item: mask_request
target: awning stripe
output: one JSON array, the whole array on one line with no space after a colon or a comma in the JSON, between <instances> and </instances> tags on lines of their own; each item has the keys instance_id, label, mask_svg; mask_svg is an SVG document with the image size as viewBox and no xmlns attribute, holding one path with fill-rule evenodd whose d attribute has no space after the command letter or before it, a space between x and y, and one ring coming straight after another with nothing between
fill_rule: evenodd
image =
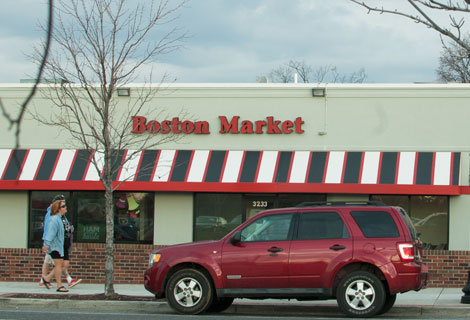
<instances>
[{"instance_id":1,"label":"awning stripe","mask_svg":"<svg viewBox=\"0 0 470 320\"><path fill-rule=\"evenodd\" d=\"M29 150L13 150L13 151L10 156L8 162L8 164L4 173L3 172L2 180L17 180L19 174L23 167L24 160Z\"/></svg>"},{"instance_id":2,"label":"awning stripe","mask_svg":"<svg viewBox=\"0 0 470 320\"><path fill-rule=\"evenodd\" d=\"M54 169L58 158L59 150L51 150L53 149L44 151L39 169L37 173L36 180L42 180L46 181L50 179L52 172Z\"/></svg>"},{"instance_id":3,"label":"awning stripe","mask_svg":"<svg viewBox=\"0 0 470 320\"><path fill-rule=\"evenodd\" d=\"M294 156L292 164L292 168L290 172L289 183L305 183L308 166L310 158L310 152L300 151L296 151L295 153L294 151Z\"/></svg>"},{"instance_id":4,"label":"awning stripe","mask_svg":"<svg viewBox=\"0 0 470 320\"><path fill-rule=\"evenodd\" d=\"M38 171L39 165L41 162L44 151L43 149L36 149L32 150L28 150L24 164L23 168L20 173L19 180L26 180L30 181L34 180L36 176L36 172Z\"/></svg>"},{"instance_id":5,"label":"awning stripe","mask_svg":"<svg viewBox=\"0 0 470 320\"><path fill-rule=\"evenodd\" d=\"M453 160L452 165L452 185L459 185L460 177L460 165L461 153L452 153Z\"/></svg>"},{"instance_id":6,"label":"awning stripe","mask_svg":"<svg viewBox=\"0 0 470 320\"><path fill-rule=\"evenodd\" d=\"M212 182L219 182L221 178L223 170L224 170L224 165L226 162L227 152L225 151L211 151L210 154L210 160L206 170L204 181L209 183Z\"/></svg>"},{"instance_id":7,"label":"awning stripe","mask_svg":"<svg viewBox=\"0 0 470 320\"><path fill-rule=\"evenodd\" d=\"M310 183L322 183L324 179L326 163L327 163L328 153L326 152L313 152L311 158L308 176L307 182Z\"/></svg>"},{"instance_id":8,"label":"awning stripe","mask_svg":"<svg viewBox=\"0 0 470 320\"><path fill-rule=\"evenodd\" d=\"M383 152L381 158L380 171L379 184L396 184L396 174L397 168L398 152Z\"/></svg>"},{"instance_id":9,"label":"awning stripe","mask_svg":"<svg viewBox=\"0 0 470 320\"><path fill-rule=\"evenodd\" d=\"M262 153L260 166L256 182L259 183L272 183L273 181L274 173L276 168L278 157L279 152L277 151L263 151Z\"/></svg>"},{"instance_id":10,"label":"awning stripe","mask_svg":"<svg viewBox=\"0 0 470 320\"><path fill-rule=\"evenodd\" d=\"M201 182L203 181L207 165L209 156L209 151L207 150L198 150L194 151L187 180L189 182Z\"/></svg>"},{"instance_id":11,"label":"awning stripe","mask_svg":"<svg viewBox=\"0 0 470 320\"><path fill-rule=\"evenodd\" d=\"M436 152L435 157L435 165L433 185L448 185L451 181L451 153L447 152Z\"/></svg>"},{"instance_id":12,"label":"awning stripe","mask_svg":"<svg viewBox=\"0 0 470 320\"><path fill-rule=\"evenodd\" d=\"M138 167L137 176L135 180L140 182L149 181L153 176L157 160L159 154L159 150L144 150L141 155L140 163Z\"/></svg>"},{"instance_id":13,"label":"awning stripe","mask_svg":"<svg viewBox=\"0 0 470 320\"><path fill-rule=\"evenodd\" d=\"M218 184L226 191L237 191L248 190L247 184L258 184L261 192L268 189L272 192L286 190L298 190L292 185L299 185L300 190L311 192L322 185L328 190L336 185L363 185L365 190L375 186L430 186L443 187L458 186L459 182L461 154L452 152L394 152L294 151L236 151L206 150L129 150L116 153L112 158L115 168L124 163L122 170L113 172L113 180L127 185L130 189L133 183L140 188L153 189L155 184L166 183L169 190L194 191L202 190L206 183L209 189ZM90 154L85 150L52 149L48 150L39 149L23 150L0 149L0 190L15 189L24 190L48 187L48 183L64 183L72 189L90 186L91 190L96 190L103 167L103 153L97 151L92 154L99 166L98 172L92 163ZM198 184L191 187L185 184Z\"/></svg>"},{"instance_id":14,"label":"awning stripe","mask_svg":"<svg viewBox=\"0 0 470 320\"><path fill-rule=\"evenodd\" d=\"M283 183L287 182L287 177L288 179L289 172L291 165L292 156L292 152L288 152L284 151L280 152L280 156L279 156L277 169L275 178L275 182L278 183Z\"/></svg>"},{"instance_id":15,"label":"awning stripe","mask_svg":"<svg viewBox=\"0 0 470 320\"><path fill-rule=\"evenodd\" d=\"M174 161L176 153L176 150L161 150L159 155L157 164L153 177L152 181L157 182L167 182L169 179L170 174L173 168Z\"/></svg>"},{"instance_id":16,"label":"awning stripe","mask_svg":"<svg viewBox=\"0 0 470 320\"><path fill-rule=\"evenodd\" d=\"M401 152L399 155L397 184L412 185L414 182L414 176L416 161L416 152Z\"/></svg>"},{"instance_id":17,"label":"awning stripe","mask_svg":"<svg viewBox=\"0 0 470 320\"><path fill-rule=\"evenodd\" d=\"M79 151L75 153L75 157L72 163L72 171L71 169L69 180L75 181L79 181L83 180L83 177L87 168L91 157L90 153L86 150L77 150Z\"/></svg>"},{"instance_id":18,"label":"awning stripe","mask_svg":"<svg viewBox=\"0 0 470 320\"><path fill-rule=\"evenodd\" d=\"M418 152L418 161L416 175L416 183L414 184L421 185L430 185L432 180L433 166L433 159L434 153L430 152Z\"/></svg>"},{"instance_id":19,"label":"awning stripe","mask_svg":"<svg viewBox=\"0 0 470 320\"><path fill-rule=\"evenodd\" d=\"M242 162L242 161L244 157L244 151L228 151L228 155L225 164L224 169L223 167L222 183L233 183L238 182L239 175Z\"/></svg>"},{"instance_id":20,"label":"awning stripe","mask_svg":"<svg viewBox=\"0 0 470 320\"><path fill-rule=\"evenodd\" d=\"M242 169L239 182L243 182L250 183L254 182L257 173L260 156L260 152L258 151L246 151L245 154L244 160L242 165Z\"/></svg>"},{"instance_id":21,"label":"awning stripe","mask_svg":"<svg viewBox=\"0 0 470 320\"><path fill-rule=\"evenodd\" d=\"M363 154L362 152L349 152L347 153L346 162L346 166L345 164L343 183L347 183L356 184L359 182L359 177L361 169L362 160Z\"/></svg>"},{"instance_id":22,"label":"awning stripe","mask_svg":"<svg viewBox=\"0 0 470 320\"><path fill-rule=\"evenodd\" d=\"M343 169L345 157L345 152L338 152L334 151L336 152L330 152L329 154L328 161L324 183L341 183L341 181L343 173Z\"/></svg>"},{"instance_id":23,"label":"awning stripe","mask_svg":"<svg viewBox=\"0 0 470 320\"><path fill-rule=\"evenodd\" d=\"M3 177L5 170L9 162L9 161L12 151L11 149L0 149L0 179L3 179Z\"/></svg>"}]
</instances>

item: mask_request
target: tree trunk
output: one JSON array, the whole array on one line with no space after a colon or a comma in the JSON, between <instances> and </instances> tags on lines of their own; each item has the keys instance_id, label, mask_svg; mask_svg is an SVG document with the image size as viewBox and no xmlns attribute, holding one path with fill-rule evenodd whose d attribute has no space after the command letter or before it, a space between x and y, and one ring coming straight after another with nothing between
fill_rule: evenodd
<instances>
[{"instance_id":1,"label":"tree trunk","mask_svg":"<svg viewBox=\"0 0 470 320\"><path fill-rule=\"evenodd\" d=\"M113 193L112 184L110 181L109 186L105 186L105 204L106 226L106 233L105 256L105 289L104 291L106 296L110 296L115 294L114 287L114 221L113 198Z\"/></svg>"}]
</instances>

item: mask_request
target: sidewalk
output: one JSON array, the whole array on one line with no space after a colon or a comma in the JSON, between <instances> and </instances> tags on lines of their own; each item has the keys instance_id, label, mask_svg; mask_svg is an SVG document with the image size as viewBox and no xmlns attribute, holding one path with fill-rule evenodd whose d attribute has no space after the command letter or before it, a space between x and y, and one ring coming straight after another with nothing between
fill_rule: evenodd
<instances>
[{"instance_id":1,"label":"sidewalk","mask_svg":"<svg viewBox=\"0 0 470 320\"><path fill-rule=\"evenodd\" d=\"M55 287L49 290L43 287L39 287L38 283L22 282L0 282L0 308L36 308L40 305L45 308L89 309L106 311L111 310L115 311L153 313L173 313L165 301L114 301L84 300L66 300L74 303L64 303L64 300L54 299L34 299L12 298L10 294L19 293L61 295L74 294L85 295L104 293L104 284L95 284L81 283L70 289L69 293L56 293ZM386 315L390 317L399 317L403 316L412 317L424 316L446 318L470 318L470 304L461 304L460 300L463 295L462 288L429 288L417 292L413 291L398 295L395 305ZM294 300L276 300L272 299L262 300L236 299L232 307L225 312L230 313L254 314L327 315L341 315L335 300L321 301L309 301L301 302ZM145 290L144 285L131 285L115 284L115 290L117 294L140 297L152 297L151 293Z\"/></svg>"}]
</instances>

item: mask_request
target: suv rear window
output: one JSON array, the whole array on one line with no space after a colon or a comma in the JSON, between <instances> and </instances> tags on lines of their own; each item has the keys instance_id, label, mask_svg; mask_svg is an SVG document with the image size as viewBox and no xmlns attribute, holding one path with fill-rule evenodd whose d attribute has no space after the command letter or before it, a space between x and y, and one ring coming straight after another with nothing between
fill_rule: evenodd
<instances>
[{"instance_id":1,"label":"suv rear window","mask_svg":"<svg viewBox=\"0 0 470 320\"><path fill-rule=\"evenodd\" d=\"M410 218L406 212L401 208L397 208L400 212L406 225L409 232L413 240L418 240L418 238L419 238L415 228Z\"/></svg>"},{"instance_id":2,"label":"suv rear window","mask_svg":"<svg viewBox=\"0 0 470 320\"><path fill-rule=\"evenodd\" d=\"M392 217L388 212L380 211L351 211L351 215L361 230L365 237L370 238L391 238L398 237L399 233L396 225Z\"/></svg>"}]
</instances>

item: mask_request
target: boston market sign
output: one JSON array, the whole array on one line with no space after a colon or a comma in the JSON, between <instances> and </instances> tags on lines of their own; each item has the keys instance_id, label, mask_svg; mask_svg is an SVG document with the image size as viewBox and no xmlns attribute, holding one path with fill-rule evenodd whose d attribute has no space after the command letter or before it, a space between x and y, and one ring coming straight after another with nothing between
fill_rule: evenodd
<instances>
[{"instance_id":1,"label":"boston market sign","mask_svg":"<svg viewBox=\"0 0 470 320\"><path fill-rule=\"evenodd\" d=\"M288 120L281 121L276 119L272 116L268 116L265 120L249 121L251 120L240 120L240 116L233 116L230 120L225 116L219 116L219 127L218 132L222 134L230 133L235 134L288 134L295 133L299 134L304 133L302 126L304 122L301 117L297 117L294 121ZM153 120L148 121L144 116L132 116L133 122L132 133L140 134L146 132L156 134L156 133L165 134L173 133L174 134L211 134L208 121L198 121L180 120L177 116L170 120L159 121Z\"/></svg>"}]
</instances>

